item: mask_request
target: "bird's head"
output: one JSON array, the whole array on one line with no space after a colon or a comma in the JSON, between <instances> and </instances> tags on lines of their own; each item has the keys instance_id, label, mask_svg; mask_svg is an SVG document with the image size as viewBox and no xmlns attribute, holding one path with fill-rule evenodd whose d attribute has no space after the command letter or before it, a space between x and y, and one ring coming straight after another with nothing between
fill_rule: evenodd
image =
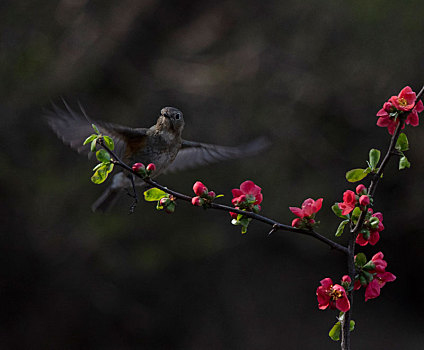
<instances>
[{"instance_id":1,"label":"bird's head","mask_svg":"<svg viewBox=\"0 0 424 350\"><path fill-rule=\"evenodd\" d=\"M181 134L184 127L184 118L182 112L176 108L172 107L165 107L161 109L161 114L158 119L156 124L157 128L163 130L167 129L179 134Z\"/></svg>"}]
</instances>

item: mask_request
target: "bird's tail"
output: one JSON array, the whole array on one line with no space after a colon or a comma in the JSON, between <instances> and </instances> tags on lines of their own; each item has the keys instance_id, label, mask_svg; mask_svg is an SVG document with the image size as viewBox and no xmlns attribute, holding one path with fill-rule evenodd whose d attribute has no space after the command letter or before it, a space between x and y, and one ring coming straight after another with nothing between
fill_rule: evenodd
<instances>
[{"instance_id":1,"label":"bird's tail","mask_svg":"<svg viewBox=\"0 0 424 350\"><path fill-rule=\"evenodd\" d=\"M114 206L123 190L122 188L114 188L113 186L109 186L101 196L93 203L92 207L91 207L93 212L99 211L104 212L102 213L107 212Z\"/></svg>"}]
</instances>

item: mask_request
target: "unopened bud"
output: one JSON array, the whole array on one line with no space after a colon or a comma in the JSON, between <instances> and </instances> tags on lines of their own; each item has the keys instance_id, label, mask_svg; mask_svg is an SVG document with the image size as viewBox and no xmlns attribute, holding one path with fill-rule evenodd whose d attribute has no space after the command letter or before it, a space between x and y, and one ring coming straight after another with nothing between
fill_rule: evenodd
<instances>
[{"instance_id":1,"label":"unopened bud","mask_svg":"<svg viewBox=\"0 0 424 350\"><path fill-rule=\"evenodd\" d=\"M359 184L356 188L356 192L358 195L362 195L367 193L367 189L363 184Z\"/></svg>"},{"instance_id":2,"label":"unopened bud","mask_svg":"<svg viewBox=\"0 0 424 350\"><path fill-rule=\"evenodd\" d=\"M145 168L144 164L140 163L136 163L132 166L132 170L137 173L143 172L145 169Z\"/></svg>"},{"instance_id":3,"label":"unopened bud","mask_svg":"<svg viewBox=\"0 0 424 350\"><path fill-rule=\"evenodd\" d=\"M208 196L210 199L214 199L216 197L216 193L214 191L210 191L208 194Z\"/></svg>"},{"instance_id":4,"label":"unopened bud","mask_svg":"<svg viewBox=\"0 0 424 350\"><path fill-rule=\"evenodd\" d=\"M159 202L161 206L165 207L171 202L169 198L165 197L161 198Z\"/></svg>"},{"instance_id":5,"label":"unopened bud","mask_svg":"<svg viewBox=\"0 0 424 350\"><path fill-rule=\"evenodd\" d=\"M147 165L146 170L149 172L154 172L156 169L156 167L154 163L151 163Z\"/></svg>"},{"instance_id":6,"label":"unopened bud","mask_svg":"<svg viewBox=\"0 0 424 350\"><path fill-rule=\"evenodd\" d=\"M195 206L202 206L203 204L203 199L202 199L198 196L194 197L193 197L191 202L193 202L191 203Z\"/></svg>"},{"instance_id":7,"label":"unopened bud","mask_svg":"<svg viewBox=\"0 0 424 350\"><path fill-rule=\"evenodd\" d=\"M193 190L196 195L198 196L202 196L208 193L208 189L207 188L202 182L198 181L193 185Z\"/></svg>"},{"instance_id":8,"label":"unopened bud","mask_svg":"<svg viewBox=\"0 0 424 350\"><path fill-rule=\"evenodd\" d=\"M301 224L301 219L299 218L295 218L292 222L292 227L299 228Z\"/></svg>"},{"instance_id":9,"label":"unopened bud","mask_svg":"<svg viewBox=\"0 0 424 350\"><path fill-rule=\"evenodd\" d=\"M359 199L359 204L362 206L366 206L370 204L370 201L369 196L365 195L362 195Z\"/></svg>"}]
</instances>

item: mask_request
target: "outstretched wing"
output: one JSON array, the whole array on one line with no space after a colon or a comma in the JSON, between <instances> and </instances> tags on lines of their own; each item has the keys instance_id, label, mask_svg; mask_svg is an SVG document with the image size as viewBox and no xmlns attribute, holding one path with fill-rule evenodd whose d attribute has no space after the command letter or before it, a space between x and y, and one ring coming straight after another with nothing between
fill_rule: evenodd
<instances>
[{"instance_id":1,"label":"outstretched wing","mask_svg":"<svg viewBox=\"0 0 424 350\"><path fill-rule=\"evenodd\" d=\"M62 141L80 153L85 154L89 153L89 146L83 146L84 140L95 131L92 128L91 124L95 124L101 133L109 136L113 138L115 145L115 150L118 156L122 156L126 148L126 146L135 140L139 143L146 135L147 129L143 128L132 128L110 123L95 121L88 118L84 110L80 104L82 114L71 109L64 100L65 109L61 109L57 105L53 104L53 109L46 111L46 118L49 125L52 129Z\"/></svg>"},{"instance_id":2,"label":"outstretched wing","mask_svg":"<svg viewBox=\"0 0 424 350\"><path fill-rule=\"evenodd\" d=\"M250 142L236 147L229 147L183 140L182 146L175 159L167 169L166 172L173 172L181 170L193 168L199 166L226 160L235 159L254 155L260 152L269 146L270 144L269 140L264 137L260 137Z\"/></svg>"}]
</instances>

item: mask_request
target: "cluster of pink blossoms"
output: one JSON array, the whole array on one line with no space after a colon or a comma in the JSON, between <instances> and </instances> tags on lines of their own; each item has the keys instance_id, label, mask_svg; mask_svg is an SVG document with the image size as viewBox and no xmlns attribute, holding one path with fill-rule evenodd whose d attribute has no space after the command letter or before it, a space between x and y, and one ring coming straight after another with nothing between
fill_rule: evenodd
<instances>
[{"instance_id":1,"label":"cluster of pink blossoms","mask_svg":"<svg viewBox=\"0 0 424 350\"><path fill-rule=\"evenodd\" d=\"M373 256L373 257L368 263L363 266L358 278L354 281L354 290L359 290L362 286L366 287L365 294L365 301L378 297L380 295L380 291L384 286L387 282L391 282L397 279L395 275L385 270L387 266L387 262L383 259L384 257L383 252L379 252Z\"/></svg>"},{"instance_id":2,"label":"cluster of pink blossoms","mask_svg":"<svg viewBox=\"0 0 424 350\"><path fill-rule=\"evenodd\" d=\"M262 202L263 198L261 191L261 187L257 186L253 181L247 180L240 185L240 189L232 189L232 193L233 197L232 202L236 209L251 211L258 213L261 209L260 203ZM238 214L236 213L230 212L230 214L233 219L237 219Z\"/></svg>"},{"instance_id":3,"label":"cluster of pink blossoms","mask_svg":"<svg viewBox=\"0 0 424 350\"><path fill-rule=\"evenodd\" d=\"M292 226L298 228L313 228L314 225L316 225L315 217L316 213L320 210L322 206L323 198L316 199L316 201L308 197L302 204L301 208L295 207L289 207L290 211L297 216L299 216L292 221Z\"/></svg>"},{"instance_id":4,"label":"cluster of pink blossoms","mask_svg":"<svg viewBox=\"0 0 424 350\"><path fill-rule=\"evenodd\" d=\"M419 119L418 114L424 110L424 106L421 100L416 101L416 95L409 86L406 86L399 94L398 96L392 96L388 101L384 103L383 108L378 111L377 115L379 118L376 124L381 127L387 127L390 134L393 135L396 128L400 121L399 117L403 114L407 114L403 128L407 123L414 127L419 125Z\"/></svg>"},{"instance_id":5,"label":"cluster of pink blossoms","mask_svg":"<svg viewBox=\"0 0 424 350\"><path fill-rule=\"evenodd\" d=\"M350 190L345 191L343 195L343 202L338 203L338 207L342 210L342 215L347 215L354 210L354 209L358 204L363 207L364 207L370 204L370 199L368 195L367 196L367 191L366 187L362 184L361 184L356 187L356 194Z\"/></svg>"},{"instance_id":6,"label":"cluster of pink blossoms","mask_svg":"<svg viewBox=\"0 0 424 350\"><path fill-rule=\"evenodd\" d=\"M192 198L192 204L195 206L203 206L209 204L215 199L216 195L214 191L209 191L207 187L202 183L202 182L198 181L193 185L193 190L196 195L196 196Z\"/></svg>"}]
</instances>

